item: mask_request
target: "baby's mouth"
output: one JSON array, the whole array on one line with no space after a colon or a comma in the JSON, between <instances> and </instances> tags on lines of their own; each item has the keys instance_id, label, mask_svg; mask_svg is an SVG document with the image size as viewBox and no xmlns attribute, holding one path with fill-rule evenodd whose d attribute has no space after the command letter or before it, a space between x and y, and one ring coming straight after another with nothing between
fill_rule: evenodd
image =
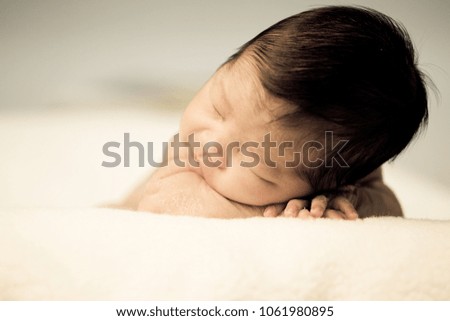
<instances>
[{"instance_id":1,"label":"baby's mouth","mask_svg":"<svg viewBox=\"0 0 450 321\"><path fill-rule=\"evenodd\" d=\"M200 165L196 165L198 166L189 166L189 170L197 174L202 177L204 177L203 172L203 171Z\"/></svg>"}]
</instances>

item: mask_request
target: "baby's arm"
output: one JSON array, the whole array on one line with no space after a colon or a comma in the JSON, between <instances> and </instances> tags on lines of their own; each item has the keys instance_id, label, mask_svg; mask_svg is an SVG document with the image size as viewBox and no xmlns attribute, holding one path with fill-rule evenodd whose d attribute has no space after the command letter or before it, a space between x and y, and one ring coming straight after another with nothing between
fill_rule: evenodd
<instances>
[{"instance_id":1,"label":"baby's arm","mask_svg":"<svg viewBox=\"0 0 450 321\"><path fill-rule=\"evenodd\" d=\"M383 183L382 172L381 167L357 182L353 188L355 190L351 193L353 196L353 203L361 218L372 216L391 216L402 217L403 213L400 204L392 190Z\"/></svg>"},{"instance_id":2,"label":"baby's arm","mask_svg":"<svg viewBox=\"0 0 450 321\"><path fill-rule=\"evenodd\" d=\"M154 173L129 196L125 200L119 207L123 208L156 213L165 213L179 215L184 215L210 217L232 218L243 217L262 216L264 207L250 206L232 201L224 197L211 188L204 180L201 176L185 168L178 167L170 161L168 166L157 169Z\"/></svg>"},{"instance_id":3,"label":"baby's arm","mask_svg":"<svg viewBox=\"0 0 450 321\"><path fill-rule=\"evenodd\" d=\"M183 215L229 218L259 216L263 215L264 207L251 206L232 201L224 197L209 186L202 177L189 168L189 157L185 149L181 150L177 157L178 160L184 162L185 166L176 165L174 149L169 148L167 157L168 165L155 170L150 177L143 182L120 204L116 206L120 208L151 212L156 213L165 213Z\"/></svg>"},{"instance_id":4,"label":"baby's arm","mask_svg":"<svg viewBox=\"0 0 450 321\"><path fill-rule=\"evenodd\" d=\"M183 171L167 174L168 168L161 168L154 174L148 182L146 189L137 207L138 211L147 211L155 213L166 213L180 215L201 216L206 217L229 218L262 216L263 211L263 207L250 206L242 204L229 200L218 193L209 186L200 175L190 171Z\"/></svg>"}]
</instances>

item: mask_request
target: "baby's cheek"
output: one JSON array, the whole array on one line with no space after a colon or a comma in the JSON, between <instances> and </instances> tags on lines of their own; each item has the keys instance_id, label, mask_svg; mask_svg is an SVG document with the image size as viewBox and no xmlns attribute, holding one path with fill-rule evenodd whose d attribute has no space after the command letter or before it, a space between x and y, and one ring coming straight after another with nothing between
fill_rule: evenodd
<instances>
[{"instance_id":1,"label":"baby's cheek","mask_svg":"<svg viewBox=\"0 0 450 321\"><path fill-rule=\"evenodd\" d=\"M209 185L221 195L231 200L244 204L256 206L261 206L273 203L274 197L274 190L265 186L265 183L261 181L246 169L244 170L237 170L229 167L223 175L211 175L211 180L206 180Z\"/></svg>"}]
</instances>

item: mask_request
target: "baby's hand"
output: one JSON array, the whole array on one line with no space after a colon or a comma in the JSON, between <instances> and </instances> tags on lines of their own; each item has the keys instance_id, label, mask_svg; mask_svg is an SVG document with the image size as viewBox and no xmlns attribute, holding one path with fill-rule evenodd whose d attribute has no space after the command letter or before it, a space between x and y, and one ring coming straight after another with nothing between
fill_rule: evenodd
<instances>
[{"instance_id":1,"label":"baby's hand","mask_svg":"<svg viewBox=\"0 0 450 321\"><path fill-rule=\"evenodd\" d=\"M264 217L275 217L279 216L288 217L297 217L303 219L326 218L337 219L354 220L358 218L358 214L354 206L350 200L355 198L347 192L349 191L341 192L328 197L321 195L314 197L311 202L301 199L292 199L286 204L276 204L267 206L264 212Z\"/></svg>"}]
</instances>

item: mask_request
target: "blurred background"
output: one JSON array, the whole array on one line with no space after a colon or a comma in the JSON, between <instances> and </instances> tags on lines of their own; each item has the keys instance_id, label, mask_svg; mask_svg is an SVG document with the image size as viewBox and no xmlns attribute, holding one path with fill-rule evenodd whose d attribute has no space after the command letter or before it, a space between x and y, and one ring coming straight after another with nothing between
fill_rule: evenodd
<instances>
[{"instance_id":1,"label":"blurred background","mask_svg":"<svg viewBox=\"0 0 450 321\"><path fill-rule=\"evenodd\" d=\"M398 0L341 1L247 0L212 1L114 0L67 1L45 0L0 0L0 109L1 161L0 203L4 206L66 205L94 203L100 189L108 191L102 199L119 197L149 169L106 169L101 167L102 144L110 140L121 141L125 130L138 140L149 141L146 130L157 131L161 137L167 137L175 132L182 111L194 94L222 62L240 46L265 28L286 17L304 10L323 5L338 4L367 6L384 12L405 25L416 45L421 68L434 82L440 93L430 92L430 120L428 130L395 161L395 167L403 169L444 191L450 191L450 153L449 148L450 126L450 45L448 39L450 28L450 2L443 0L420 1ZM74 201L74 189L84 194L84 202ZM117 184L119 176L130 178L124 186ZM37 193L42 188L48 193Z\"/></svg>"}]
</instances>

